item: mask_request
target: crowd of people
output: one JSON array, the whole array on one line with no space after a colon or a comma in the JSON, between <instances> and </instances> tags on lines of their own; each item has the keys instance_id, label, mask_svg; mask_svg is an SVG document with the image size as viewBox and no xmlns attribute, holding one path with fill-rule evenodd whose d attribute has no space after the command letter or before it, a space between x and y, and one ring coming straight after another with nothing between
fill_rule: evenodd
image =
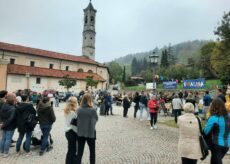
<instances>
[{"instance_id":1,"label":"crowd of people","mask_svg":"<svg viewBox=\"0 0 230 164\"><path fill-rule=\"evenodd\" d=\"M165 116L169 115L174 117L175 122L179 127L179 137L178 150L183 164L191 164L196 163L202 156L200 145L200 136L204 136L211 152L211 164L221 164L223 158L228 151L230 146L230 91L227 90L226 97L221 89L217 89L216 94L211 96L208 91L204 92L190 91L192 92L180 91L176 93L170 92L146 92L124 93L120 95L118 99L112 96L110 92L82 92L78 97L70 96L67 101L64 109L65 127L65 134L68 144L68 150L66 156L66 164L81 163L86 141L90 151L90 163L94 164L96 159L95 151L96 129L96 124L98 120L97 109L100 109L99 113L104 116L113 115L113 103L123 106L123 117L127 119L129 108L133 107L133 118L142 121L144 120L143 114L145 111L147 120L149 120L151 130L157 129L157 124L158 114L163 112ZM1 130L0 141L0 156L7 157L9 153L9 149L13 141L12 139L16 128L18 132L18 138L16 142L16 151L19 156L21 153L21 146L28 156L30 155L30 147L33 142L33 134L35 130L39 128L41 132L39 155L43 155L45 151L50 151L53 147L51 133L52 126L56 119L53 107L52 99L56 96L47 94L41 96L35 104L30 99L31 95L20 90L15 94L2 90L0 93L0 126ZM201 122L205 120L205 126L201 130ZM26 141L22 144L24 136ZM137 114L139 111L139 117Z\"/></svg>"},{"instance_id":2,"label":"crowd of people","mask_svg":"<svg viewBox=\"0 0 230 164\"><path fill-rule=\"evenodd\" d=\"M41 142L39 143L40 149L39 155L43 155L46 150L47 152L52 149L52 146L49 139L50 137L50 132L52 128L52 124L54 123L56 119L54 111L50 101L50 98L46 96L42 97L36 106L35 110L33 103L31 103L29 98L31 94L25 93L21 90L19 90L19 93L8 93L6 90L0 91L0 127L1 127L0 131L1 135L0 140L0 155L3 157L8 157L9 153L9 149L11 145L14 141L12 139L16 128L19 134L16 143L16 151L18 156L22 153L21 148L22 147L26 153L27 156L31 155L30 150L30 146L32 141L36 142L35 139ZM33 137L32 133L37 125L38 128L41 132L41 138L31 138ZM26 139L24 144L21 144L25 135Z\"/></svg>"}]
</instances>

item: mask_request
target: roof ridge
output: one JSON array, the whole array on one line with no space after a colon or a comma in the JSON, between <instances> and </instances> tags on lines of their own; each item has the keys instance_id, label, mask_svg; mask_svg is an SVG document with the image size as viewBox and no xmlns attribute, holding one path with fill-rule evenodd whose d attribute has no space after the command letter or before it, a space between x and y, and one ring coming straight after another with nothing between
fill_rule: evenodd
<instances>
[{"instance_id":1,"label":"roof ridge","mask_svg":"<svg viewBox=\"0 0 230 164\"><path fill-rule=\"evenodd\" d=\"M78 56L70 54L58 52L47 50L45 50L37 48L31 48L31 47L14 44L2 42L0 42L0 49L16 52L27 53L33 55L41 56L46 57L52 58L65 60L78 62L94 64L98 64L99 63L91 59L87 58L83 56Z\"/></svg>"}]
</instances>

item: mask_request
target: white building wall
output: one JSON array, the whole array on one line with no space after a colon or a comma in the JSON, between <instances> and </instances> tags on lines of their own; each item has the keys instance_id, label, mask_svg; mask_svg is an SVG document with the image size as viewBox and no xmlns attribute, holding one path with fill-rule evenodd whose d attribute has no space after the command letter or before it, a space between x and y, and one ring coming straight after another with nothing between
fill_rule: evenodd
<instances>
[{"instance_id":1,"label":"white building wall","mask_svg":"<svg viewBox=\"0 0 230 164\"><path fill-rule=\"evenodd\" d=\"M22 75L13 75L11 74L7 76L7 90L10 92L14 92L20 89L27 89L28 83L29 81L29 89L36 92L41 93L45 90L55 90L61 92L66 92L66 89L62 86L60 86L58 81L62 78L59 78L41 77L37 76L42 80L40 80L40 84L36 84L36 76L30 76L27 80L26 76ZM82 80L77 80L77 85L69 89L69 91L74 92L80 92L81 90L85 90L86 86L86 82ZM105 89L102 82L99 82L97 88L93 88L93 90L104 89Z\"/></svg>"}]
</instances>

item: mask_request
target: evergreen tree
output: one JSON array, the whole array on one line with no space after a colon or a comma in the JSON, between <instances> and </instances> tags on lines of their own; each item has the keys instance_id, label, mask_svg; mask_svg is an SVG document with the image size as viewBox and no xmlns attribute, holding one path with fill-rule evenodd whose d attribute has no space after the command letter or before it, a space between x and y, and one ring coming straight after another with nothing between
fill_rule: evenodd
<instances>
[{"instance_id":1,"label":"evergreen tree","mask_svg":"<svg viewBox=\"0 0 230 164\"><path fill-rule=\"evenodd\" d=\"M175 65L176 63L176 58L174 54L173 49L170 43L169 45L167 53L168 51L168 61L169 65Z\"/></svg>"},{"instance_id":2,"label":"evergreen tree","mask_svg":"<svg viewBox=\"0 0 230 164\"><path fill-rule=\"evenodd\" d=\"M144 58L143 61L142 66L143 64L143 70L147 70L148 68L148 63L146 58Z\"/></svg>"},{"instance_id":3,"label":"evergreen tree","mask_svg":"<svg viewBox=\"0 0 230 164\"><path fill-rule=\"evenodd\" d=\"M132 75L136 75L137 73L138 68L137 70L137 68L138 62L135 56L132 61L131 67L131 71Z\"/></svg>"},{"instance_id":4,"label":"evergreen tree","mask_svg":"<svg viewBox=\"0 0 230 164\"><path fill-rule=\"evenodd\" d=\"M161 63L161 67L168 67L169 66L168 55L168 51L166 49L162 51Z\"/></svg>"},{"instance_id":5,"label":"evergreen tree","mask_svg":"<svg viewBox=\"0 0 230 164\"><path fill-rule=\"evenodd\" d=\"M124 65L123 73L123 77L122 78L124 84L126 81L126 67Z\"/></svg>"}]
</instances>

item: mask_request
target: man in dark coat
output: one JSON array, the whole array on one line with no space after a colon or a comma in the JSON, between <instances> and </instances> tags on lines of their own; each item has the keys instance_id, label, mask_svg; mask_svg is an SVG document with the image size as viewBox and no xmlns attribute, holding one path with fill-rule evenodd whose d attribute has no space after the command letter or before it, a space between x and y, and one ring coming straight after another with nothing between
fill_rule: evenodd
<instances>
[{"instance_id":1,"label":"man in dark coat","mask_svg":"<svg viewBox=\"0 0 230 164\"><path fill-rule=\"evenodd\" d=\"M127 95L126 94L123 100L123 110L124 108L123 113L123 117L127 117L128 109L129 107L130 109L130 102Z\"/></svg>"},{"instance_id":2,"label":"man in dark coat","mask_svg":"<svg viewBox=\"0 0 230 164\"><path fill-rule=\"evenodd\" d=\"M105 95L105 103L104 101L105 105L105 116L108 115L109 115L109 109L112 108L112 98L110 93L107 93L106 97ZM113 114L111 109L111 116Z\"/></svg>"},{"instance_id":3,"label":"man in dark coat","mask_svg":"<svg viewBox=\"0 0 230 164\"><path fill-rule=\"evenodd\" d=\"M27 95L23 95L21 96L22 100L22 104L21 102L16 108L16 114L17 126L19 134L19 135L16 146L16 152L19 152L20 150L21 144L25 134L26 134L26 140L24 149L28 154L30 151L30 147L32 131L33 131L34 127L31 127L31 126L28 121L29 117L31 118L35 118L36 120L36 111L33 106L32 104L28 103L29 100Z\"/></svg>"},{"instance_id":4,"label":"man in dark coat","mask_svg":"<svg viewBox=\"0 0 230 164\"><path fill-rule=\"evenodd\" d=\"M3 134L0 146L0 153L4 153L4 157L7 157L9 152L9 148L11 144L11 142L16 126L15 114L15 110L16 96L12 94L8 94L6 98L6 103L5 103L2 105L0 119L2 122L0 125L1 129L3 130Z\"/></svg>"},{"instance_id":5,"label":"man in dark coat","mask_svg":"<svg viewBox=\"0 0 230 164\"><path fill-rule=\"evenodd\" d=\"M133 102L135 103L134 110L134 120L136 118L136 114L140 107L139 108L140 96L138 92L136 92L134 96Z\"/></svg>"}]
</instances>

